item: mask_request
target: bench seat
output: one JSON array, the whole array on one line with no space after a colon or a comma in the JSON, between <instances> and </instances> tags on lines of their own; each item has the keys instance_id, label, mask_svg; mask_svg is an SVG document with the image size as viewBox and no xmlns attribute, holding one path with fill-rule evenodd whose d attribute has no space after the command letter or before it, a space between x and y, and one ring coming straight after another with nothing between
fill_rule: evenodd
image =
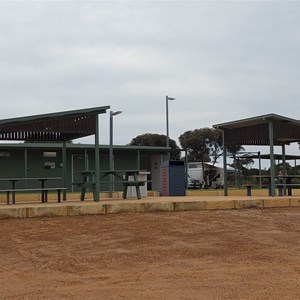
<instances>
[{"instance_id":1,"label":"bench seat","mask_svg":"<svg viewBox=\"0 0 300 300\"><path fill-rule=\"evenodd\" d=\"M48 188L28 188L8 189L1 189L0 192L5 192L7 196L7 205L11 204L10 203L10 192L12 195L12 204L15 204L15 193L18 192L41 192L41 199L42 203L44 203L48 201L48 191L57 191L57 198L58 202L61 202L61 192L62 190L66 190L66 188L62 187L50 187Z\"/></svg>"},{"instance_id":2,"label":"bench seat","mask_svg":"<svg viewBox=\"0 0 300 300\"><path fill-rule=\"evenodd\" d=\"M254 184L244 184L243 187L245 187L247 190L247 196L252 196L252 188L257 187L259 187L258 185ZM269 188L269 186L268 185L264 185L264 184L260 186L260 188Z\"/></svg>"},{"instance_id":3,"label":"bench seat","mask_svg":"<svg viewBox=\"0 0 300 300\"><path fill-rule=\"evenodd\" d=\"M147 181L124 181L120 182L124 185L131 186L138 186L136 185L140 186L144 186Z\"/></svg>"},{"instance_id":4,"label":"bench seat","mask_svg":"<svg viewBox=\"0 0 300 300\"><path fill-rule=\"evenodd\" d=\"M300 184L294 183L278 183L274 185L277 186L278 190L278 192L279 196L283 196L284 192L284 189L287 188L288 192L288 196L292 196L292 188L295 187L299 187L300 189Z\"/></svg>"}]
</instances>

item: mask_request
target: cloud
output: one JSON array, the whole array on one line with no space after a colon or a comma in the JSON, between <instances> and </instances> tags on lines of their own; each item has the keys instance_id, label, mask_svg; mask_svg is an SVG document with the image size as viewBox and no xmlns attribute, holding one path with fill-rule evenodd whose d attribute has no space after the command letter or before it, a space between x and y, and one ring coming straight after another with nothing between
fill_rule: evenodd
<instances>
[{"instance_id":1,"label":"cloud","mask_svg":"<svg viewBox=\"0 0 300 300\"><path fill-rule=\"evenodd\" d=\"M170 127L170 137L176 140L184 131L211 126L215 124L272 112L299 119L299 91L298 84L300 43L298 38L300 27L298 15L300 2L286 1L88 1L21 1L15 2L0 2L0 61L1 71L0 75L1 105L0 118L4 118L111 104L112 110L122 110L123 114L116 118L114 141L118 144L126 144L139 133L165 133L165 96L169 95L177 99L169 105ZM101 143L108 143L108 116L101 116Z\"/></svg>"}]
</instances>

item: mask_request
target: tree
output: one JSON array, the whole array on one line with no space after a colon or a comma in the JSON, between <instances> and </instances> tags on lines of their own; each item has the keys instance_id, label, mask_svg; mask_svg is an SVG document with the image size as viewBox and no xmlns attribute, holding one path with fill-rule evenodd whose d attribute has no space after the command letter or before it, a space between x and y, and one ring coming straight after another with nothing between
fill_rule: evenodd
<instances>
[{"instance_id":1,"label":"tree","mask_svg":"<svg viewBox=\"0 0 300 300\"><path fill-rule=\"evenodd\" d=\"M213 164L215 164L220 156L222 156L222 144L223 146L222 137L222 132L218 129L211 129L210 133L209 134L209 138L210 142L209 142L208 146L210 150L210 154L212 158L213 162Z\"/></svg>"},{"instance_id":2,"label":"tree","mask_svg":"<svg viewBox=\"0 0 300 300\"><path fill-rule=\"evenodd\" d=\"M227 147L227 153L228 151L231 155L232 153L233 161L233 165L232 165L235 169L239 169L243 164L239 160L239 158L237 158L237 153L241 151L245 151L244 147L243 147L240 145L230 145L228 146Z\"/></svg>"},{"instance_id":3,"label":"tree","mask_svg":"<svg viewBox=\"0 0 300 300\"><path fill-rule=\"evenodd\" d=\"M220 130L211 128L202 128L200 129L196 129L192 131L188 131L184 133L178 138L182 148L186 149L188 161L200 161L202 164L202 170L205 170L204 166L204 162L211 161L210 157L213 156L213 163L217 162L217 159L221 154L222 136ZM204 176L204 180L206 181L206 176ZM208 185L207 181L205 184Z\"/></svg>"},{"instance_id":4,"label":"tree","mask_svg":"<svg viewBox=\"0 0 300 300\"><path fill-rule=\"evenodd\" d=\"M132 139L129 145L138 146L151 146L166 147L166 135L149 133L145 133L147 134L143 134L139 135ZM170 159L173 160L179 160L181 156L181 153L179 148L174 140L170 139L169 140L169 145L171 149L170 155Z\"/></svg>"},{"instance_id":5,"label":"tree","mask_svg":"<svg viewBox=\"0 0 300 300\"><path fill-rule=\"evenodd\" d=\"M199 161L204 162L211 161L211 156L213 159L213 163L215 163L221 154L222 136L220 130L211 128L202 128L200 129L196 129L192 131L188 131L184 133L179 137L179 141L181 145L181 147L187 150L188 157L188 161Z\"/></svg>"},{"instance_id":6,"label":"tree","mask_svg":"<svg viewBox=\"0 0 300 300\"><path fill-rule=\"evenodd\" d=\"M240 145L228 145L227 148L227 152L228 152L233 155L234 158L238 152L245 151L245 148Z\"/></svg>"}]
</instances>

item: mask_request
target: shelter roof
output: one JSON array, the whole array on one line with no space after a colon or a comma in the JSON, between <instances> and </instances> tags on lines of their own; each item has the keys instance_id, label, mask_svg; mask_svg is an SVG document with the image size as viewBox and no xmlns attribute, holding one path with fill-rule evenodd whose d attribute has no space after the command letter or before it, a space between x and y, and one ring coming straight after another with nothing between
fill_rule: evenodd
<instances>
[{"instance_id":1,"label":"shelter roof","mask_svg":"<svg viewBox=\"0 0 300 300\"><path fill-rule=\"evenodd\" d=\"M225 135L226 145L269 145L270 143L269 126L271 122L273 125L274 145L278 145L283 144L287 144L300 141L300 121L275 114L268 114L264 115L230 122L213 125L213 127L223 130Z\"/></svg>"},{"instance_id":2,"label":"shelter roof","mask_svg":"<svg viewBox=\"0 0 300 300\"><path fill-rule=\"evenodd\" d=\"M262 155L254 154L241 154L243 155L238 155L238 157L243 158L248 158L257 159L261 158L262 159L266 159L270 160L270 154L260 154ZM284 156L285 158L285 160L296 160L300 159L300 156L298 155L293 155L287 154ZM274 154L274 158L278 160L283 160L283 156L282 154Z\"/></svg>"},{"instance_id":3,"label":"shelter roof","mask_svg":"<svg viewBox=\"0 0 300 300\"><path fill-rule=\"evenodd\" d=\"M0 120L0 140L13 140L36 141L67 141L95 134L98 114L106 113L106 110L110 108L110 106L101 106L103 107L98 107L75 110L52 113L6 119Z\"/></svg>"}]
</instances>

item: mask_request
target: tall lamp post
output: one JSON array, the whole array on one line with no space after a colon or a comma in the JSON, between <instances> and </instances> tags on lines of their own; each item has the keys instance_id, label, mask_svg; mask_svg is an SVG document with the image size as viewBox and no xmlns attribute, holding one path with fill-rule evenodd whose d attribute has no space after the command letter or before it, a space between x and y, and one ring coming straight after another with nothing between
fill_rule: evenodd
<instances>
[{"instance_id":1,"label":"tall lamp post","mask_svg":"<svg viewBox=\"0 0 300 300\"><path fill-rule=\"evenodd\" d=\"M112 171L114 170L114 166L113 147L113 117L117 115L122 113L122 111L115 111L117 112L110 111L110 127L109 125L110 131L110 138L109 157L109 170ZM113 186L113 174L110 174L109 177L109 198L112 198Z\"/></svg>"},{"instance_id":2,"label":"tall lamp post","mask_svg":"<svg viewBox=\"0 0 300 300\"><path fill-rule=\"evenodd\" d=\"M171 100L175 100L175 98L167 96L166 97L166 146L169 147L169 118L168 105L168 101ZM170 159L170 154L168 151L168 159Z\"/></svg>"}]
</instances>

